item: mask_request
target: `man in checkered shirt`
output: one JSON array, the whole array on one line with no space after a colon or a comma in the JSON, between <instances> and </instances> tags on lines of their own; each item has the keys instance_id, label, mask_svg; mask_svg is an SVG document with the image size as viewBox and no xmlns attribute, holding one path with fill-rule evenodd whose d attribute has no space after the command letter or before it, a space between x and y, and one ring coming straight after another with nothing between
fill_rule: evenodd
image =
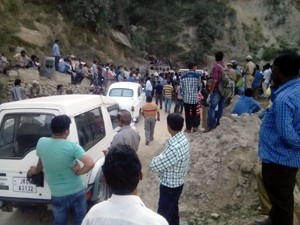
<instances>
[{"instance_id":1,"label":"man in checkered shirt","mask_svg":"<svg viewBox=\"0 0 300 225\"><path fill-rule=\"evenodd\" d=\"M194 63L190 63L188 67L189 71L181 76L180 80L180 84L182 92L184 105L185 113L186 127L185 132L190 133L191 131L196 132L197 130L197 121L196 116L197 118L196 109L199 101L198 94L199 90L201 90L201 78L200 74L195 72L198 66ZM191 110L192 112L192 118L190 115Z\"/></svg>"},{"instance_id":2,"label":"man in checkered shirt","mask_svg":"<svg viewBox=\"0 0 300 225\"><path fill-rule=\"evenodd\" d=\"M184 120L181 114L177 113L170 113L167 118L168 131L172 136L169 140L167 145L163 152L156 157L154 157L150 165L150 168L157 173L160 181L160 194L158 206L158 214L162 215L166 219L170 225L179 225L179 211L178 204L180 196L182 192L185 177L189 168L189 162L190 158L189 149L189 143L187 139L184 135L182 131Z\"/></svg>"}]
</instances>

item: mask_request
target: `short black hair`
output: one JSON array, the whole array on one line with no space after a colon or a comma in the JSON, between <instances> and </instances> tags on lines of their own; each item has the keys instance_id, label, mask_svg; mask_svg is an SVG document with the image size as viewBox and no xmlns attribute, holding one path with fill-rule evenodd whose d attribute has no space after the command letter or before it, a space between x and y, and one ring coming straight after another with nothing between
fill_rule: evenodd
<instances>
[{"instance_id":1,"label":"short black hair","mask_svg":"<svg viewBox=\"0 0 300 225\"><path fill-rule=\"evenodd\" d=\"M146 102L152 102L152 96L147 96L146 98Z\"/></svg>"},{"instance_id":2,"label":"short black hair","mask_svg":"<svg viewBox=\"0 0 300 225\"><path fill-rule=\"evenodd\" d=\"M215 54L215 60L218 61L222 61L223 60L224 54L222 51L217 51Z\"/></svg>"},{"instance_id":3,"label":"short black hair","mask_svg":"<svg viewBox=\"0 0 300 225\"><path fill-rule=\"evenodd\" d=\"M58 90L64 86L62 84L58 84L56 89Z\"/></svg>"},{"instance_id":4,"label":"short black hair","mask_svg":"<svg viewBox=\"0 0 300 225\"><path fill-rule=\"evenodd\" d=\"M141 163L135 151L128 145L116 145L109 150L105 158L105 161L102 167L103 173L107 184L111 189L113 194L120 195L127 195L132 193L136 188L139 182L141 173L142 167Z\"/></svg>"},{"instance_id":5,"label":"short black hair","mask_svg":"<svg viewBox=\"0 0 300 225\"><path fill-rule=\"evenodd\" d=\"M55 43L59 43L59 40L57 39L53 42Z\"/></svg>"},{"instance_id":6,"label":"short black hair","mask_svg":"<svg viewBox=\"0 0 300 225\"><path fill-rule=\"evenodd\" d=\"M21 80L19 79L15 79L14 83L15 87L16 85L20 85L21 84Z\"/></svg>"},{"instance_id":7,"label":"short black hair","mask_svg":"<svg viewBox=\"0 0 300 225\"><path fill-rule=\"evenodd\" d=\"M300 57L298 54L294 53L285 53L276 57L274 61L273 65L277 66L280 72L286 77L294 77L299 75L300 63Z\"/></svg>"},{"instance_id":8,"label":"short black hair","mask_svg":"<svg viewBox=\"0 0 300 225\"><path fill-rule=\"evenodd\" d=\"M190 70L195 66L197 66L197 64L193 62L188 64L188 69L190 69Z\"/></svg>"},{"instance_id":9,"label":"short black hair","mask_svg":"<svg viewBox=\"0 0 300 225\"><path fill-rule=\"evenodd\" d=\"M250 97L254 96L253 95L253 91L252 88L247 88L245 91L245 96Z\"/></svg>"},{"instance_id":10,"label":"short black hair","mask_svg":"<svg viewBox=\"0 0 300 225\"><path fill-rule=\"evenodd\" d=\"M70 128L71 120L68 116L64 114L65 115L60 115L53 118L51 122L51 127L52 133L57 134L62 134L67 130Z\"/></svg>"},{"instance_id":11,"label":"short black hair","mask_svg":"<svg viewBox=\"0 0 300 225\"><path fill-rule=\"evenodd\" d=\"M182 115L178 113L172 113L167 116L167 123L170 128L175 131L181 131L183 127L184 123L184 119Z\"/></svg>"}]
</instances>

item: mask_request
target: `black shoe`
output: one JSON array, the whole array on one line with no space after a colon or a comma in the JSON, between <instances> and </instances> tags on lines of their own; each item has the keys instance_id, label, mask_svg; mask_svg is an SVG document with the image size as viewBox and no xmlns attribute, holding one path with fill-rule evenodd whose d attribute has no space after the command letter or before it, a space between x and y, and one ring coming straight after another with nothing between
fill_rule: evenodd
<instances>
[{"instance_id":1,"label":"black shoe","mask_svg":"<svg viewBox=\"0 0 300 225\"><path fill-rule=\"evenodd\" d=\"M146 143L144 144L149 145L150 141L146 141Z\"/></svg>"}]
</instances>

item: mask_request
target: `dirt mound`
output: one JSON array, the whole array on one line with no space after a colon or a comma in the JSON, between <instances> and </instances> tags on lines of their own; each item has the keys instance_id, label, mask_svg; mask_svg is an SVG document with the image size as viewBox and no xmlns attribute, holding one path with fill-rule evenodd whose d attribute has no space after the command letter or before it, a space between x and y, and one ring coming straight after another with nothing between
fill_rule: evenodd
<instances>
[{"instance_id":1,"label":"dirt mound","mask_svg":"<svg viewBox=\"0 0 300 225\"><path fill-rule=\"evenodd\" d=\"M259 203L256 187L255 172L258 164L257 149L259 127L261 122L256 115L235 116L229 115L222 117L220 126L208 133L197 132L186 135L190 141L190 150L191 158L190 169L184 187L179 206L182 224L249 224L262 215L258 209ZM147 162L144 170L146 180L141 185L141 195L147 205L156 210L159 193L157 177L153 172L148 173ZM151 149L145 149L143 157L151 160L153 155L156 155L163 150L163 146L153 146L155 151L151 153Z\"/></svg>"}]
</instances>

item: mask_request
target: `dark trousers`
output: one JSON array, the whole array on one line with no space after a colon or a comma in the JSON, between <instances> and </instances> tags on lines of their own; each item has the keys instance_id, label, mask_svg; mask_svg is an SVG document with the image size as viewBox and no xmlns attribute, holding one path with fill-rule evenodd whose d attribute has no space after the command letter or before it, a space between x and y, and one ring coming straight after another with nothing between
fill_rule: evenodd
<instances>
[{"instance_id":1,"label":"dark trousers","mask_svg":"<svg viewBox=\"0 0 300 225\"><path fill-rule=\"evenodd\" d=\"M161 185L160 186L160 194L158 206L158 210L157 212L166 219L169 224L170 225L179 225L179 209L178 204L181 193L182 193L183 185L180 186L175 188L171 188Z\"/></svg>"},{"instance_id":2,"label":"dark trousers","mask_svg":"<svg viewBox=\"0 0 300 225\"><path fill-rule=\"evenodd\" d=\"M162 109L162 95L160 94L156 94L155 97L155 101L157 106L158 105L158 101L159 103L160 109Z\"/></svg>"},{"instance_id":3,"label":"dark trousers","mask_svg":"<svg viewBox=\"0 0 300 225\"><path fill-rule=\"evenodd\" d=\"M174 110L175 113L181 113L182 115L183 109L183 99L177 99L176 102Z\"/></svg>"},{"instance_id":4,"label":"dark trousers","mask_svg":"<svg viewBox=\"0 0 300 225\"><path fill-rule=\"evenodd\" d=\"M60 56L55 56L55 70L58 71L59 71L59 64Z\"/></svg>"},{"instance_id":5,"label":"dark trousers","mask_svg":"<svg viewBox=\"0 0 300 225\"><path fill-rule=\"evenodd\" d=\"M273 225L293 225L294 198L293 193L296 181L296 175L299 168L294 168L280 165L272 163L262 163L262 172L263 182L267 193L271 203L272 207L270 211L269 216Z\"/></svg>"},{"instance_id":6,"label":"dark trousers","mask_svg":"<svg viewBox=\"0 0 300 225\"><path fill-rule=\"evenodd\" d=\"M186 128L187 130L191 130L192 127L195 127L196 129L197 125L196 112L197 104L190 104L184 103L185 115ZM192 111L192 116L190 116L190 112Z\"/></svg>"}]
</instances>

